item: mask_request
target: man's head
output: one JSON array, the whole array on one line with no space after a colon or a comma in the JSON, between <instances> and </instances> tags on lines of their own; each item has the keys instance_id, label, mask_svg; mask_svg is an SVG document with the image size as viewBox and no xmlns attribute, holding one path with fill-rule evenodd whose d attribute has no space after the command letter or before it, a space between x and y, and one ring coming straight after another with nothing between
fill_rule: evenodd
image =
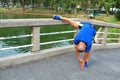
<instances>
[{"instance_id":1,"label":"man's head","mask_svg":"<svg viewBox=\"0 0 120 80\"><path fill-rule=\"evenodd\" d=\"M85 51L86 47L86 44L83 42L79 42L79 43L76 47L79 52L81 52Z\"/></svg>"}]
</instances>

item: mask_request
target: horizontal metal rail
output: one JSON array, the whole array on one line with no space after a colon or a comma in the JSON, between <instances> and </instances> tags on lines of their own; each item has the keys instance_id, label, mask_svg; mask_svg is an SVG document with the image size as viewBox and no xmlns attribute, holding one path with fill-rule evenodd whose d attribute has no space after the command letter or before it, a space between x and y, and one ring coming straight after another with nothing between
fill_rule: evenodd
<instances>
[{"instance_id":1,"label":"horizontal metal rail","mask_svg":"<svg viewBox=\"0 0 120 80\"><path fill-rule=\"evenodd\" d=\"M67 31L55 32L47 33L43 33L39 34L42 35L40 36L47 35L59 34L72 33L77 31L75 30L73 31Z\"/></svg>"},{"instance_id":2,"label":"horizontal metal rail","mask_svg":"<svg viewBox=\"0 0 120 80\"><path fill-rule=\"evenodd\" d=\"M120 35L120 33L112 33L108 32L108 34L116 35Z\"/></svg>"},{"instance_id":3,"label":"horizontal metal rail","mask_svg":"<svg viewBox=\"0 0 120 80\"><path fill-rule=\"evenodd\" d=\"M97 33L100 34L104 34L104 32L96 32L97 35Z\"/></svg>"},{"instance_id":4,"label":"horizontal metal rail","mask_svg":"<svg viewBox=\"0 0 120 80\"><path fill-rule=\"evenodd\" d=\"M1 40L14 39L18 38L22 38L29 37L33 36L33 34L27 34L25 35L14 36L4 37L0 37L0 41ZM40 36L48 35L52 35L59 34L71 33L75 32L75 30L73 31L67 31L55 32L45 33L41 33Z\"/></svg>"},{"instance_id":5,"label":"horizontal metal rail","mask_svg":"<svg viewBox=\"0 0 120 80\"><path fill-rule=\"evenodd\" d=\"M107 38L107 40L120 40L120 38Z\"/></svg>"},{"instance_id":6,"label":"horizontal metal rail","mask_svg":"<svg viewBox=\"0 0 120 80\"><path fill-rule=\"evenodd\" d=\"M15 49L28 47L32 47L34 45L30 44L28 45L18 46L5 48L1 48L0 51L3 50ZM64 40L60 40L48 42L40 43L40 45L44 45L56 43L68 41L73 41L73 39L68 39ZM120 38L107 38L107 40L120 40ZM95 38L95 40L103 40L103 38Z\"/></svg>"},{"instance_id":7,"label":"horizontal metal rail","mask_svg":"<svg viewBox=\"0 0 120 80\"><path fill-rule=\"evenodd\" d=\"M28 34L24 35L14 36L4 37L0 37L0 40L12 39L21 38L30 37L34 35L32 34ZM67 31L55 32L45 33L41 33L40 36L49 35L59 34L72 33L76 32L76 30L72 30L74 31ZM109 34L120 35L120 33L107 33ZM105 32L97 32L95 33L103 34Z\"/></svg>"},{"instance_id":8,"label":"horizontal metal rail","mask_svg":"<svg viewBox=\"0 0 120 80\"><path fill-rule=\"evenodd\" d=\"M93 38L96 40L103 40L103 38Z\"/></svg>"},{"instance_id":9,"label":"horizontal metal rail","mask_svg":"<svg viewBox=\"0 0 120 80\"><path fill-rule=\"evenodd\" d=\"M28 47L32 47L33 45L34 44L30 44L28 45L18 46L5 48L1 48L0 51L13 49L23 48ZM56 43L68 41L73 41L73 39L68 39L64 40L60 40L48 42L40 43L40 45L44 45ZM120 38L107 38L107 40L120 40ZM103 38L95 38L95 40L103 40Z\"/></svg>"},{"instance_id":10,"label":"horizontal metal rail","mask_svg":"<svg viewBox=\"0 0 120 80\"><path fill-rule=\"evenodd\" d=\"M32 34L29 34L25 35L16 36L6 37L0 37L0 40L12 39L21 38L30 37L34 35ZM73 33L77 31L75 30L71 31L67 31L55 32L45 33L41 33L40 36L49 35L62 34L69 33ZM19 48L30 47L34 46L31 44L28 45L18 46L5 48L1 48L0 51L3 50L15 49ZM60 40L48 42L40 43L40 45L44 45L56 43L67 41L73 41L73 39L68 39L64 40ZM107 38L107 40L120 40L119 38ZM95 40L103 40L103 38L95 38ZM119 33L107 33L110 34L114 34L119 35ZM96 33L102 34L105 32L98 32Z\"/></svg>"}]
</instances>

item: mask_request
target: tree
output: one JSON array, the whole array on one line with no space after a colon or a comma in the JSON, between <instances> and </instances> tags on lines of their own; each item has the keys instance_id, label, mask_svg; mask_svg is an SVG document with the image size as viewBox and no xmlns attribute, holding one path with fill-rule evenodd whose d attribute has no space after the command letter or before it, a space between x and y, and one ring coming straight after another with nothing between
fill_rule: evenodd
<instances>
[{"instance_id":1,"label":"tree","mask_svg":"<svg viewBox=\"0 0 120 80\"><path fill-rule=\"evenodd\" d=\"M109 16L109 12L110 8L112 8L116 3L116 1L110 0L104 0L104 6L107 14L105 15Z\"/></svg>"},{"instance_id":2,"label":"tree","mask_svg":"<svg viewBox=\"0 0 120 80\"><path fill-rule=\"evenodd\" d=\"M19 0L23 11L25 11L25 0Z\"/></svg>"},{"instance_id":3,"label":"tree","mask_svg":"<svg viewBox=\"0 0 120 80\"><path fill-rule=\"evenodd\" d=\"M9 0L1 0L1 2L3 6L3 7L7 7L8 10L9 8Z\"/></svg>"},{"instance_id":4,"label":"tree","mask_svg":"<svg viewBox=\"0 0 120 80\"><path fill-rule=\"evenodd\" d=\"M114 3L114 1L112 0L98 0L98 5L96 5L100 8L104 7L106 12L106 15L109 16L109 11L112 6Z\"/></svg>"}]
</instances>

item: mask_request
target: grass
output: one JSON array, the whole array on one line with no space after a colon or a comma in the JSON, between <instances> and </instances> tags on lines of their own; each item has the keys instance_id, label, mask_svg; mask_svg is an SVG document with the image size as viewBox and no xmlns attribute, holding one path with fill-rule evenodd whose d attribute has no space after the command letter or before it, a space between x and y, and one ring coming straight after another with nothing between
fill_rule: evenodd
<instances>
[{"instance_id":1,"label":"grass","mask_svg":"<svg viewBox=\"0 0 120 80\"><path fill-rule=\"evenodd\" d=\"M21 8L14 8L7 10L9 9L4 8L0 8L0 12L2 13L6 13L17 14L24 14L37 15L44 15L51 16L55 14L61 15L65 17L69 17L72 18L70 17L79 18L86 18L84 16L86 15L82 13L72 14L67 13L63 12L57 12L53 10L44 9L38 8L40 9L35 9L34 12L31 8L27 9L25 9L27 10L23 12ZM116 21L118 20L112 15L108 16L109 17L105 16L96 16L96 18L94 19L99 20L112 23L120 23L120 21Z\"/></svg>"},{"instance_id":2,"label":"grass","mask_svg":"<svg viewBox=\"0 0 120 80\"><path fill-rule=\"evenodd\" d=\"M118 21L113 15L111 18L110 16L107 20L107 22L113 23Z\"/></svg>"},{"instance_id":3,"label":"grass","mask_svg":"<svg viewBox=\"0 0 120 80\"><path fill-rule=\"evenodd\" d=\"M108 17L106 16L98 16L97 15L96 20L99 20L111 23L116 23L120 24L120 21L117 20L114 15L109 16Z\"/></svg>"}]
</instances>

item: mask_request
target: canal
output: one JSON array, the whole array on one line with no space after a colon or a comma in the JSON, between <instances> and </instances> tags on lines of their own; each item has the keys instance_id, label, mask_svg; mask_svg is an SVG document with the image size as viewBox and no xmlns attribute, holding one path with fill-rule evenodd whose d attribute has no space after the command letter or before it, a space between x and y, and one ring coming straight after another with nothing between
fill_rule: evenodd
<instances>
[{"instance_id":1,"label":"canal","mask_svg":"<svg viewBox=\"0 0 120 80\"><path fill-rule=\"evenodd\" d=\"M2 38L14 36L29 35L31 34L31 30L30 26L28 29L27 27L26 25L26 27L22 28L24 27L20 28L0 28L0 38ZM0 39L0 48L5 48L17 46L26 45L31 44L31 37L27 37L25 38L6 39ZM22 19L37 18L52 18L52 16L45 15L41 15L27 14L12 14L4 13L0 13L0 18L3 19ZM41 37L40 39L41 43L45 42L54 41L58 40L69 39L73 38L74 34L72 33L68 33L64 34L57 34L53 35L39 36ZM40 34L45 33L56 32L61 31L65 31L74 30L73 27L72 27L69 25L62 25L50 26L51 25L44 27L39 28L41 29L40 32L41 30ZM0 57L3 57L11 55L19 54L29 52L31 51L31 47L27 47L25 48L13 49L2 51L0 51ZM44 45L40 46L41 50L45 49L58 47L63 46L69 45L74 43L70 42L58 42L60 43L55 43L48 45Z\"/></svg>"}]
</instances>

